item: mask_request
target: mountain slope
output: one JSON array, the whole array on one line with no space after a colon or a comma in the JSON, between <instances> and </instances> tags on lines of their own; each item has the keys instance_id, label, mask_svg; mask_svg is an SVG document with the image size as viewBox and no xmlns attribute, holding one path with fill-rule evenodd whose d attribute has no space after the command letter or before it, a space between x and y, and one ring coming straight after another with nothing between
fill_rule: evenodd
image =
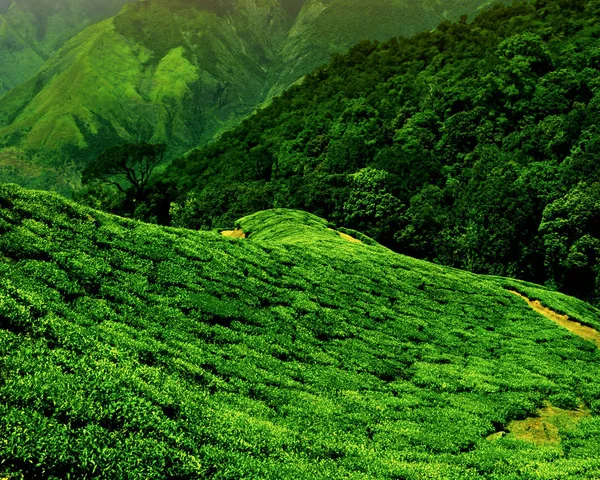
<instances>
[{"instance_id":1,"label":"mountain slope","mask_svg":"<svg viewBox=\"0 0 600 480\"><path fill-rule=\"evenodd\" d=\"M159 141L172 137L175 144L198 131L202 132L203 115L207 103L220 103L226 97L229 110L225 109L212 121L217 122L235 110L243 97L255 98L264 74L260 64L270 55L267 49L259 53L266 58L254 58L267 42L244 34L246 29L253 28L254 33L264 30L266 25L252 25L256 12L236 9L238 24L231 24L233 17L221 17L214 12L181 6L176 8L157 2L150 4L140 2L128 6L121 16L92 26L67 43L60 53L48 62L36 78L6 95L2 111L2 122L11 126L2 131L8 135L28 129L22 144L26 149L56 149L64 144L82 147L86 145L86 134L97 135L96 144L111 144L106 135L123 136L128 140L143 138ZM192 45L186 45L186 38L196 29L200 30ZM259 12L266 22L271 5ZM69 129L56 123L56 117L69 124ZM225 76L232 85L231 92L224 86ZM195 92L197 103L189 103ZM100 131L104 125L108 131Z\"/></svg>"},{"instance_id":2,"label":"mountain slope","mask_svg":"<svg viewBox=\"0 0 600 480\"><path fill-rule=\"evenodd\" d=\"M399 36L411 36L419 32L434 28L443 20L457 20L462 15L473 15L496 1L469 0L457 1L424 0L416 2L407 2L395 0L371 0L365 3L352 0L337 0L333 1L309 0L305 2L300 16L289 31L282 48L281 57L281 65L276 71L277 79L271 90L270 95L278 94L302 76L313 71L317 66L327 63L333 54L342 54L359 41L368 40L385 40Z\"/></svg>"},{"instance_id":3,"label":"mountain slope","mask_svg":"<svg viewBox=\"0 0 600 480\"><path fill-rule=\"evenodd\" d=\"M210 145L174 162L154 200L160 220L191 228L215 227L258 210L281 206L302 209L362 231L394 250L478 273L503 274L543 283L600 304L600 208L596 200L600 191L599 138L600 66L598 40L600 2L546 1L491 9L470 23L443 24L435 31L377 45L364 43L336 59Z\"/></svg>"},{"instance_id":4,"label":"mountain slope","mask_svg":"<svg viewBox=\"0 0 600 480\"><path fill-rule=\"evenodd\" d=\"M236 122L274 94L278 93L330 58L333 53L340 52L363 39L383 39L434 27L446 16L456 18L488 2L480 1L431 2L426 1L409 4L395 0L372 0L366 4L355 0L288 2L280 0L229 0L225 2L153 0L129 4L116 17L91 27L68 42L60 52L47 61L36 76L0 99L0 137L5 147L15 147L38 156L47 167L51 158L74 159L81 165L115 143L137 141L168 142L173 152L183 152L212 138L215 133Z\"/></svg>"},{"instance_id":5,"label":"mountain slope","mask_svg":"<svg viewBox=\"0 0 600 480\"><path fill-rule=\"evenodd\" d=\"M116 14L126 0L1 0L0 5L0 96L33 76L47 59L67 40L90 24Z\"/></svg>"},{"instance_id":6,"label":"mountain slope","mask_svg":"<svg viewBox=\"0 0 600 480\"><path fill-rule=\"evenodd\" d=\"M259 213L236 222L248 238L228 239L215 232L199 232L148 225L93 211L52 194L27 191L5 184L0 187L0 469L1 477L220 478L310 479L328 478L489 479L598 479L600 424L600 353L595 346L551 322L506 289L518 291L595 328L600 328L599 311L580 301L530 284L494 277L483 277L397 255L359 235L365 243L351 242L329 229L325 221L304 212L280 210Z\"/></svg>"}]
</instances>

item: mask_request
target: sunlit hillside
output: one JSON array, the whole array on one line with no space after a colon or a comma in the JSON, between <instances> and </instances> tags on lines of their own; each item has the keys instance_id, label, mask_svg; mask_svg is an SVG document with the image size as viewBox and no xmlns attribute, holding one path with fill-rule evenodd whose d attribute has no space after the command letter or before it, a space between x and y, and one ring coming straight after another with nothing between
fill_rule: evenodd
<instances>
[{"instance_id":1,"label":"sunlit hillside","mask_svg":"<svg viewBox=\"0 0 600 480\"><path fill-rule=\"evenodd\" d=\"M311 214L287 210L264 211L238 221L227 235L153 226L100 213L50 194L0 186L0 478L63 478L442 479L598 479L600 472L600 356L593 338L584 339L529 306L515 291L547 308L579 328L600 329L599 312L583 302L533 285L496 277L479 276L395 254L354 231L342 231Z\"/></svg>"}]
</instances>

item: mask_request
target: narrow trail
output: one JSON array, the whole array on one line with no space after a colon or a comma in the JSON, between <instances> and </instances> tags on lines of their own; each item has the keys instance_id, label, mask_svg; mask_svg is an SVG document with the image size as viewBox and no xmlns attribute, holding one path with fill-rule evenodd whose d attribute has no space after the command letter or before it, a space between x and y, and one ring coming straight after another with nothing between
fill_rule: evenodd
<instances>
[{"instance_id":1,"label":"narrow trail","mask_svg":"<svg viewBox=\"0 0 600 480\"><path fill-rule=\"evenodd\" d=\"M335 232L342 238L350 242L354 243L358 243L362 244L363 242L347 234L335 230L331 228L329 228L330 231L334 231Z\"/></svg>"},{"instance_id":2,"label":"narrow trail","mask_svg":"<svg viewBox=\"0 0 600 480\"><path fill-rule=\"evenodd\" d=\"M533 301L517 291L511 290L507 290L511 293L521 298L527 302L531 308L540 313L557 324L584 339L593 342L600 349L600 332L592 328L570 319L567 315L562 315L544 306L537 300Z\"/></svg>"},{"instance_id":3,"label":"narrow trail","mask_svg":"<svg viewBox=\"0 0 600 480\"><path fill-rule=\"evenodd\" d=\"M220 232L222 236L233 238L242 238L242 239L246 238L246 234L241 229L237 228L234 230L225 230Z\"/></svg>"}]
</instances>

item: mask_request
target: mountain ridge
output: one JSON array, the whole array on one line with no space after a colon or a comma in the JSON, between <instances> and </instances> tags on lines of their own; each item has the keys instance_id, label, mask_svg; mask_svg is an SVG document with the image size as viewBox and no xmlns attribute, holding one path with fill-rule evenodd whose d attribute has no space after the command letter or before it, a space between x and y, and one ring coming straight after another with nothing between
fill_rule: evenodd
<instances>
[{"instance_id":1,"label":"mountain ridge","mask_svg":"<svg viewBox=\"0 0 600 480\"><path fill-rule=\"evenodd\" d=\"M213 138L214 134L234 124L271 96L278 93L336 53L365 38L382 39L394 34L413 33L422 28L435 26L444 12L437 1L408 6L394 0L373 0L373 4L349 7L357 0L335 0L324 4L316 0L297 2L231 0L226 4L180 3L155 1L129 3L120 14L102 23L104 30L100 35L111 48L123 54L112 56L91 41L91 32L100 29L97 24L70 40L30 81L6 94L0 101L0 133L5 148L15 148L31 156L38 152L40 158L31 162L47 167L52 161L85 164L115 142L134 141L168 142L174 153L186 151ZM473 0L468 2L457 2L455 17L488 3ZM83 68L70 54L77 49L89 68ZM153 84L163 83L165 95L152 96ZM163 59L170 63L156 79L156 70ZM57 85L60 75L72 77L73 83ZM60 132L54 128L55 118L63 118ZM363 22L365 10L371 22ZM70 175L76 182L76 168ZM171 83L180 86L171 90Z\"/></svg>"}]
</instances>

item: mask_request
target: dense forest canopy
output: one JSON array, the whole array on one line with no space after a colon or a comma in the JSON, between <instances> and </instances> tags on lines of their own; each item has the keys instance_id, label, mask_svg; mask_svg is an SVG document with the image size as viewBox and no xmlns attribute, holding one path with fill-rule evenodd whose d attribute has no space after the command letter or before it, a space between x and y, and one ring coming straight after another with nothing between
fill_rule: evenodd
<instances>
[{"instance_id":1,"label":"dense forest canopy","mask_svg":"<svg viewBox=\"0 0 600 480\"><path fill-rule=\"evenodd\" d=\"M509 275L542 282L593 301L600 300L600 204L598 200L600 173L597 157L600 152L600 1L541 0L491 8L469 23L463 18L457 23L444 22L434 31L380 43L364 42L312 74L217 141L175 162L139 213L173 225L200 228L230 225L236 217L269 207L288 207L308 210L344 226L360 230L397 251L476 272Z\"/></svg>"}]
</instances>

